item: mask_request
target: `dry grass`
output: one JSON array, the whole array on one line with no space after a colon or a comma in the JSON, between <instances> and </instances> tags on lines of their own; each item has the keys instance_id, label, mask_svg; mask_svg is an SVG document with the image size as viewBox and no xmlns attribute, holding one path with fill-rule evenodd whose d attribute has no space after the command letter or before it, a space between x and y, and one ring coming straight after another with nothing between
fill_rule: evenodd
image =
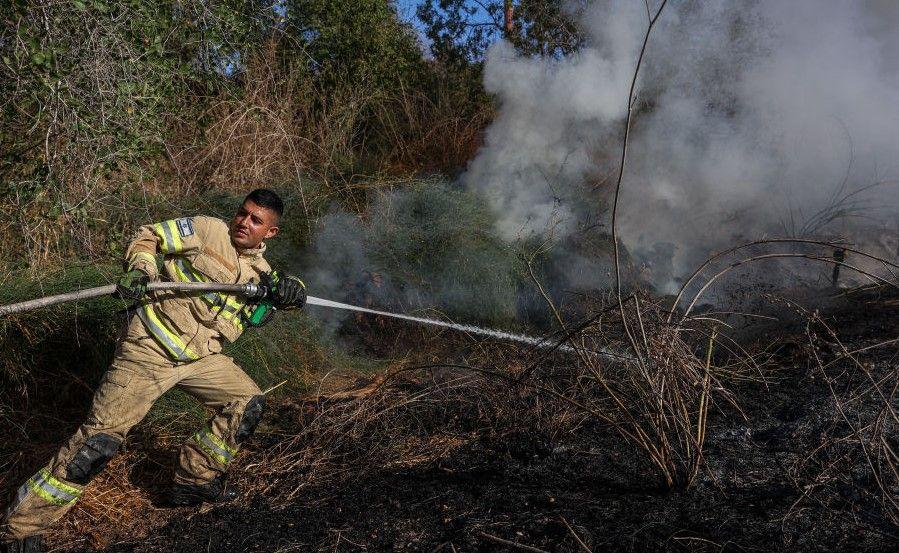
<instances>
[{"instance_id":1,"label":"dry grass","mask_svg":"<svg viewBox=\"0 0 899 553\"><path fill-rule=\"evenodd\" d=\"M300 498L312 487L320 487L339 481L358 480L379 472L428 465L449 457L452 452L473 442L477 436L489 435L498 439L517 432L550 436L564 433L576 427L579 419L571 415L572 406L546 398L529 387L510 387L509 375L462 365L416 365L410 356L394 362L381 373L364 379L329 374L321 375L319 384L301 398L284 400L273 407L267 416L269 430L257 435L254 453L242 459L234 472L235 483L249 497L262 495L282 506ZM489 347L473 356L483 361L490 359L505 369L515 366L514 359L521 356L512 354L507 365L502 349Z\"/></svg>"},{"instance_id":2,"label":"dry grass","mask_svg":"<svg viewBox=\"0 0 899 553\"><path fill-rule=\"evenodd\" d=\"M484 131L495 116L492 107L487 103L473 106L462 101L442 84L430 94L424 94L420 91L402 88L388 96L382 104L378 105L375 114L385 142L391 146L385 153L385 169L392 174L409 174L439 172L451 174L465 166L468 161L473 158L482 143Z\"/></svg>"},{"instance_id":3,"label":"dry grass","mask_svg":"<svg viewBox=\"0 0 899 553\"><path fill-rule=\"evenodd\" d=\"M426 429L437 423L434 418L446 402L477 402L484 382L482 377L470 373L429 382L422 382L408 378L394 367L394 371L368 394L350 399L339 398L347 390L337 391L337 398L315 395L305 401L283 405L279 415L279 426L289 429L282 434L242 471L241 480L252 493L262 493L284 503L294 500L311 485L319 485L350 475L356 477L391 466L407 466L443 458L450 450L468 440L439 433L433 434Z\"/></svg>"},{"instance_id":4,"label":"dry grass","mask_svg":"<svg viewBox=\"0 0 899 553\"><path fill-rule=\"evenodd\" d=\"M566 329L567 343L577 351L577 363L565 371L548 372L536 366L527 375L526 383L559 400L565 401L598 422L611 427L627 442L643 453L666 487L690 487L701 468L709 412L722 401L739 412L736 399L729 390L729 383L734 374L746 376L754 361L732 347L728 338L702 320L679 326L667 324L667 311L644 296L633 295L625 300L630 321L624 322L616 305L596 307L594 315L575 328ZM732 359L725 364L712 364L716 350L728 350L719 359ZM619 352L618 358L594 354L599 350Z\"/></svg>"},{"instance_id":5,"label":"dry grass","mask_svg":"<svg viewBox=\"0 0 899 553\"><path fill-rule=\"evenodd\" d=\"M208 123L198 141L195 121L173 122L180 130L165 146L174 176L181 184L183 194L211 189L241 191L257 183L284 183L299 193L307 218L318 204L336 199L361 210L365 205L353 205L374 180L384 181L411 176L423 170L452 172L465 165L480 144L480 134L493 116L490 104L475 105L440 86L430 92L402 87L392 91L382 91L365 82L345 82L325 87L317 83L304 64L288 64L278 59L276 42L247 62L240 93L221 97L213 103L200 118Z\"/></svg>"},{"instance_id":6,"label":"dry grass","mask_svg":"<svg viewBox=\"0 0 899 553\"><path fill-rule=\"evenodd\" d=\"M594 307L596 315L578 327L568 328L569 344L578 349L577 357L505 354L501 346L474 347L466 365L420 366L410 358L396 361L378 378L353 382L352 375L325 374L306 397L276 403L267 417L268 427L238 459L232 475L245 500L261 495L277 505L309 500L313 488L321 489L333 484L350 485L382 472L435 465L486 435L500 442L517 432L553 438L601 425L611 428L645 457L666 487L691 486L702 469L708 415L717 408L739 409L730 388L735 376L743 380L759 379L759 366L715 327L713 321L687 319L681 326L668 323L668 312L645 296L632 296L625 301L637 344L628 357L615 362L591 354L599 345L624 351L633 347L621 322L616 305ZM895 368L887 374L872 373L859 353L837 345L837 357L816 360L818 371L829 383L840 424L832 425L830 438L793 469L798 482L810 482L797 503L826 500L829 494L818 494L841 482L857 488L895 524L896 470L895 454L897 379ZM131 483L143 453L130 452L112 464L108 472L94 483L85 501L54 536L55 543L69 548L84 542L96 548L126 536L130 541L153 530L149 525L164 523L152 506L144 487ZM835 333L812 315L810 340L839 344ZM861 466L877 485L867 486L855 479ZM160 466L153 482L163 482L168 475ZM130 522L136 515L150 513L149 522ZM422 356L446 358L438 348ZM162 446L174 452L174 442ZM449 351L461 345L449 343Z\"/></svg>"},{"instance_id":7,"label":"dry grass","mask_svg":"<svg viewBox=\"0 0 899 553\"><path fill-rule=\"evenodd\" d=\"M100 550L125 537L132 539L138 538L147 531L148 514L154 509L147 491L136 485L129 476L133 468L141 459L141 453L129 451L114 458L103 472L91 482L82 498L59 525L55 525L48 536L48 542L71 547L81 545Z\"/></svg>"}]
</instances>

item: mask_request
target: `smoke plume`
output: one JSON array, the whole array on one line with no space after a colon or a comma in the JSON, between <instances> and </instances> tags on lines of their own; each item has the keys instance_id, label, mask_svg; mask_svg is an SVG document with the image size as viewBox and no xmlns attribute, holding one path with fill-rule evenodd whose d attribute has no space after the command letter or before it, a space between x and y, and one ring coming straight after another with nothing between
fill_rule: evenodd
<instances>
[{"instance_id":1,"label":"smoke plume","mask_svg":"<svg viewBox=\"0 0 899 553\"><path fill-rule=\"evenodd\" d=\"M639 81L632 136L621 196L621 240L634 261L645 265L651 281L668 292L711 253L746 240L770 236L846 238L859 246L896 256L899 161L899 4L888 0L849 2L838 0L670 1L651 37ZM586 46L566 59L542 59L519 56L507 42L497 42L487 54L484 83L499 101L500 113L487 132L486 143L462 178L465 187L482 192L500 216L496 227L507 240L550 233L563 248L590 233L609 233L607 210L620 152L628 89L648 20L644 0L595 1L575 14L587 37ZM588 275L569 275L569 281L595 277L595 289L609 285L601 271Z\"/></svg>"},{"instance_id":2,"label":"smoke plume","mask_svg":"<svg viewBox=\"0 0 899 553\"><path fill-rule=\"evenodd\" d=\"M630 146L620 202L620 237L629 274L671 293L710 254L744 242L767 237L844 238L863 249L895 259L899 242L899 155L899 4L890 0L843 1L839 0L671 0L654 28L638 82ZM585 31L585 47L563 59L524 57L502 40L489 49L484 72L485 87L496 96L501 110L486 134L485 144L456 184L424 182L417 189L384 193L360 216L337 212L322 219L315 247L301 269L318 295L355 304L404 311L432 308L468 321L503 321L516 316L533 324L546 309L519 260L536 259L535 271L554 299L564 303L567 293L611 288L609 205L620 156L628 90L648 20L644 0L603 0L573 4L572 13ZM829 285L831 268L784 262L753 266L738 276L778 284L796 278ZM740 292L737 277L719 286L721 300Z\"/></svg>"}]
</instances>

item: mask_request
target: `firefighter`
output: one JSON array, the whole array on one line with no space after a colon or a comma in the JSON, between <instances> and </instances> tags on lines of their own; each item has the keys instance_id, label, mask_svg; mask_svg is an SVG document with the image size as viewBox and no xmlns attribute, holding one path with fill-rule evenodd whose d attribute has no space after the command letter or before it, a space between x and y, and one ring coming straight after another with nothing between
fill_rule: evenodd
<instances>
[{"instance_id":1,"label":"firefighter","mask_svg":"<svg viewBox=\"0 0 899 553\"><path fill-rule=\"evenodd\" d=\"M84 489L117 452L130 429L144 417L154 402L171 387L178 386L215 411L211 419L183 444L167 501L175 507L227 500L234 496L225 486L226 471L241 444L256 430L266 402L258 386L228 357L221 353L223 341L234 342L246 328L254 306L244 304L240 297L216 293L200 295L166 292L147 292L148 283L162 278L174 281L212 281L224 283L268 282L275 306L284 310L305 305L305 286L298 278L274 273L264 259L265 241L277 235L284 205L276 192L257 188L246 197L230 224L212 217L184 217L141 227L126 252L126 271L117 284L117 294L124 299L138 300L117 343L114 359L96 391L87 420L49 462L18 489L0 527L0 541L10 553L41 551L41 534L68 511L82 495ZM162 270L157 267L157 254L163 254Z\"/></svg>"}]
</instances>

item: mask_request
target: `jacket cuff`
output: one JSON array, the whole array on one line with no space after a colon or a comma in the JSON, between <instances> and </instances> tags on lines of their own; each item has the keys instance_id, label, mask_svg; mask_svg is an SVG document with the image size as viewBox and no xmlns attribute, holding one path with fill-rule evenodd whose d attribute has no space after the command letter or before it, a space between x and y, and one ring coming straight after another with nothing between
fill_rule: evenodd
<instances>
[{"instance_id":1,"label":"jacket cuff","mask_svg":"<svg viewBox=\"0 0 899 553\"><path fill-rule=\"evenodd\" d=\"M155 256L148 252L138 251L131 255L128 261L127 270L140 270L148 275L153 279L157 276L159 272Z\"/></svg>"}]
</instances>

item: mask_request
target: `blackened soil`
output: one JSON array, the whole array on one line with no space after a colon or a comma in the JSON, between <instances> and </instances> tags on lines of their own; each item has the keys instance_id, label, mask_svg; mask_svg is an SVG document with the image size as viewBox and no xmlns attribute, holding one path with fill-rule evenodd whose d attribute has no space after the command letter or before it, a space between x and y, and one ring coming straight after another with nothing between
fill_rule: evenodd
<instances>
[{"instance_id":1,"label":"blackened soil","mask_svg":"<svg viewBox=\"0 0 899 553\"><path fill-rule=\"evenodd\" d=\"M346 482L329 489L312 490L300 503L275 510L261 496L248 505L222 507L168 524L159 534L139 544L121 544L112 551L297 551L314 550L431 551L441 547L463 551L491 551L511 548L496 541L495 537L550 551L580 551L575 535L593 551L705 550L893 551L898 543L888 527L878 528L878 521L864 521L864 512L851 516L839 508L812 504L790 509L801 494L793 487L771 447L743 445L732 449L755 450L745 458L720 463L718 487L707 481L687 492L668 492L644 487L620 465L610 464L610 456L569 452L527 457L469 448L434 466L380 473L361 481Z\"/></svg>"},{"instance_id":2,"label":"blackened soil","mask_svg":"<svg viewBox=\"0 0 899 553\"><path fill-rule=\"evenodd\" d=\"M441 458L402 468L386 468L308 488L296 502L276 507L272 497L256 496L246 503L215 507L205 512L183 511L144 541L114 545L109 551L494 551L498 550L591 551L711 550L716 551L899 551L899 530L878 498L883 498L861 453L849 440L833 440L849 434L836 402L853 409L854 420L862 424L878 410L877 401L851 392L866 376L841 381L843 388L834 392L812 359L810 341L799 326L779 346L775 370L768 384L748 382L736 385L736 394L747 419L723 405L715 407L705 451L706 466L693 487L685 491L662 491L641 455L607 428L586 426L553 441L537 432L500 435L472 433L472 439ZM828 318L848 349L861 348L899 335L899 310L881 298L861 297ZM888 375L895 363L895 345L868 350L858 358L872 375ZM821 339L821 348L839 350L839 346ZM852 369L838 363L833 366L849 376ZM894 426L884 439L896 444Z\"/></svg>"}]
</instances>

